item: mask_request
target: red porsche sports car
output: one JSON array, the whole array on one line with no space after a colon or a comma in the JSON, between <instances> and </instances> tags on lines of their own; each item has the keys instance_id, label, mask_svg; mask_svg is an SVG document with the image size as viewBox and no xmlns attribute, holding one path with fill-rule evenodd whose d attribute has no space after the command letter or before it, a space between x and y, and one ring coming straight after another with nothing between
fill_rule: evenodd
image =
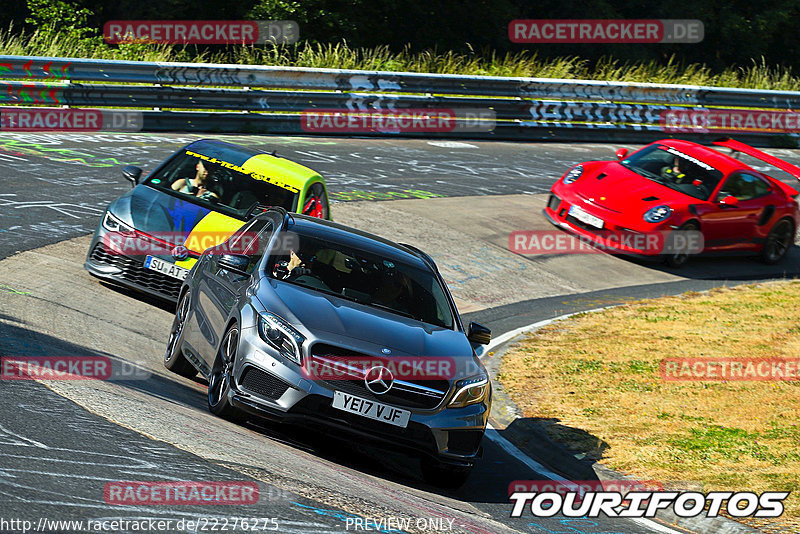
<instances>
[{"instance_id":1,"label":"red porsche sports car","mask_svg":"<svg viewBox=\"0 0 800 534\"><path fill-rule=\"evenodd\" d=\"M679 140L663 140L655 142L631 154L625 149L617 150L618 161L597 161L582 163L571 168L554 184L544 213L551 222L602 248L623 253L663 257L673 268L684 264L692 252L750 251L759 254L766 263L775 263L781 260L793 243L800 216L797 190L737 159L741 154L749 155L800 180L800 168L738 141L723 139L712 145L730 149L730 156L710 147ZM667 240L634 239L643 236L674 236L692 234L701 237L700 246L692 251L685 240L674 241L683 245L666 246Z\"/></svg>"}]
</instances>

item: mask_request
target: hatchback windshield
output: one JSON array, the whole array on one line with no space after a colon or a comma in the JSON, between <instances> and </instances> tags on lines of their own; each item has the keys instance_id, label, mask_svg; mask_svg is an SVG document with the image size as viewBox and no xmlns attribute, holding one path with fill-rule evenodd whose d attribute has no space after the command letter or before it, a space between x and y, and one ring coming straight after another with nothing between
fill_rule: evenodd
<instances>
[{"instance_id":1,"label":"hatchback windshield","mask_svg":"<svg viewBox=\"0 0 800 534\"><path fill-rule=\"evenodd\" d=\"M262 180L255 179L250 175L217 163L213 163L183 152L166 165L162 170L145 181L148 186L180 196L184 199L242 219L255 205L272 206L279 206L291 211L295 209L296 193Z\"/></svg>"},{"instance_id":2,"label":"hatchback windshield","mask_svg":"<svg viewBox=\"0 0 800 534\"><path fill-rule=\"evenodd\" d=\"M714 190L722 177L721 172L697 158L672 147L664 145L654 145L646 147L620 162L625 167L645 177L665 186L698 199L707 200Z\"/></svg>"},{"instance_id":3,"label":"hatchback windshield","mask_svg":"<svg viewBox=\"0 0 800 534\"><path fill-rule=\"evenodd\" d=\"M267 266L273 278L341 297L362 304L381 309L441 327L452 328L454 323L448 300L438 280L431 272L368 252L354 249L346 245L305 235L301 233L293 233L292 238L283 241L292 243L291 249L270 257Z\"/></svg>"}]
</instances>

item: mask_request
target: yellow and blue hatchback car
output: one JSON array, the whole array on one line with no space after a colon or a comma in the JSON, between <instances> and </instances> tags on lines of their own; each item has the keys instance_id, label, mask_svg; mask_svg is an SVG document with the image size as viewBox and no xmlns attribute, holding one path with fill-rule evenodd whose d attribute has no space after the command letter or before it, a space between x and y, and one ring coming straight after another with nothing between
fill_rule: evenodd
<instances>
[{"instance_id":1,"label":"yellow and blue hatchback car","mask_svg":"<svg viewBox=\"0 0 800 534\"><path fill-rule=\"evenodd\" d=\"M85 264L87 271L94 276L168 300L176 301L182 283L203 251L224 242L254 216L275 205L294 212L330 220L330 211L325 181L320 174L297 163L266 152L215 140L199 140L184 147L163 162L146 177L142 177L142 169L132 166L123 167L123 174L134 186L132 190L113 201L108 207L92 239Z\"/></svg>"}]
</instances>

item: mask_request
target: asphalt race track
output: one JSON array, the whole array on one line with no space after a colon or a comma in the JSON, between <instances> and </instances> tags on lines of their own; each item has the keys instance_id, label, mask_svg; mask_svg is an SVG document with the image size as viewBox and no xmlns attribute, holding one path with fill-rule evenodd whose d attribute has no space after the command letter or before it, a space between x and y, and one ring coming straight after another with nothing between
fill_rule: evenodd
<instances>
[{"instance_id":1,"label":"asphalt race track","mask_svg":"<svg viewBox=\"0 0 800 534\"><path fill-rule=\"evenodd\" d=\"M176 134L0 134L0 355L104 355L129 374L112 381L1 382L4 409L0 413L0 506L4 517L53 520L101 518L181 519L250 517L276 519L282 532L344 532L356 519L413 518L408 532L674 533L686 530L643 520L602 520L509 518L508 484L514 480L546 480L559 465L540 466L510 454L503 437L513 433L502 425L484 443L484 456L465 486L456 492L439 491L422 482L415 462L402 456L372 450L354 443L341 444L292 428L278 428L254 421L238 426L210 415L206 407L205 383L185 380L164 370L161 360L172 315L170 308L137 295L98 283L81 268L91 232L108 202L130 187L117 168L132 163L147 169L196 136ZM616 146L409 140L342 139L235 136L221 138L270 149L321 172L328 182L336 220L417 245L434 256L464 315L492 327L495 335L553 316L662 294L800 274L800 252L796 246L782 264L767 268L751 258L695 259L681 271L601 254L523 257L508 251L508 233L516 229L550 229L540 213L549 184L569 166L580 161L612 158ZM187 480L250 481L259 484L259 502L248 506L124 506L107 504L102 497L105 483L119 480ZM773 151L793 163L800 163L800 151ZM204 532L197 526L176 531Z\"/></svg>"},{"instance_id":2,"label":"asphalt race track","mask_svg":"<svg viewBox=\"0 0 800 534\"><path fill-rule=\"evenodd\" d=\"M564 145L540 146L506 143L407 140L343 139L248 136L218 136L223 139L272 151L317 170L327 179L333 199L360 200L426 197L426 193L444 196L527 193L542 193L548 190L554 176L581 157L607 157L614 152L607 146L589 145L573 148ZM0 192L0 229L6 234L0 241L0 257L91 231L105 205L129 187L118 171L120 165L134 164L148 170L183 145L202 137L193 135L127 134L18 134L0 133L0 170L3 186Z\"/></svg>"}]
</instances>

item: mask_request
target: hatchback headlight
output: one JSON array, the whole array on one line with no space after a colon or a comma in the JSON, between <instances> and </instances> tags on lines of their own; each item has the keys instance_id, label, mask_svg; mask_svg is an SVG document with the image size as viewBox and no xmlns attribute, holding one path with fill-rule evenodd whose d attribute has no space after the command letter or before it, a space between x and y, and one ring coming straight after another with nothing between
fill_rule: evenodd
<instances>
[{"instance_id":1,"label":"hatchback headlight","mask_svg":"<svg viewBox=\"0 0 800 534\"><path fill-rule=\"evenodd\" d=\"M456 383L456 392L449 404L449 407L459 408L478 403L484 401L488 394L489 388L489 383L488 379L484 374L470 378L461 380Z\"/></svg>"},{"instance_id":2,"label":"hatchback headlight","mask_svg":"<svg viewBox=\"0 0 800 534\"><path fill-rule=\"evenodd\" d=\"M646 222L652 223L656 223L661 222L667 219L672 213L672 209L668 206L664 205L660 205L652 208L645 213L643 217Z\"/></svg>"},{"instance_id":3,"label":"hatchback headlight","mask_svg":"<svg viewBox=\"0 0 800 534\"><path fill-rule=\"evenodd\" d=\"M577 165L568 171L565 175L563 179L563 184L570 184L576 181L583 173L583 169L582 165Z\"/></svg>"},{"instance_id":4,"label":"hatchback headlight","mask_svg":"<svg viewBox=\"0 0 800 534\"><path fill-rule=\"evenodd\" d=\"M134 234L134 230L129 226L113 215L112 215L110 211L106 211L103 220L102 224L105 229L109 231L124 234Z\"/></svg>"},{"instance_id":5,"label":"hatchback headlight","mask_svg":"<svg viewBox=\"0 0 800 534\"><path fill-rule=\"evenodd\" d=\"M260 337L268 344L274 348L284 357L301 366L302 361L302 346L306 338L286 321L276 315L267 313L260 316L258 327Z\"/></svg>"}]
</instances>

